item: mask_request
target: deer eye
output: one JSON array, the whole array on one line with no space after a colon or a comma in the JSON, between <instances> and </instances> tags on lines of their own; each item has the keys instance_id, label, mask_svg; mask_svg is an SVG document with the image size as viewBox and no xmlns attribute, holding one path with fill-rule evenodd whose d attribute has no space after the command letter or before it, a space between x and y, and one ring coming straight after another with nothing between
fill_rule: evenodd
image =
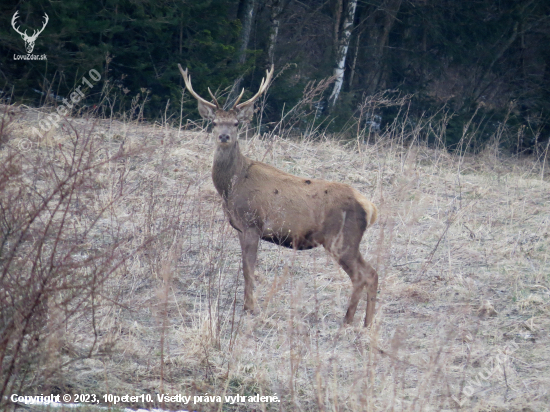
<instances>
[{"instance_id":1,"label":"deer eye","mask_svg":"<svg viewBox=\"0 0 550 412\"><path fill-rule=\"evenodd\" d=\"M215 127L218 123L216 120L213 120L212 123Z\"/></svg>"},{"instance_id":2,"label":"deer eye","mask_svg":"<svg viewBox=\"0 0 550 412\"><path fill-rule=\"evenodd\" d=\"M234 124L234 126L238 126L239 125L239 121L235 121Z\"/></svg>"}]
</instances>

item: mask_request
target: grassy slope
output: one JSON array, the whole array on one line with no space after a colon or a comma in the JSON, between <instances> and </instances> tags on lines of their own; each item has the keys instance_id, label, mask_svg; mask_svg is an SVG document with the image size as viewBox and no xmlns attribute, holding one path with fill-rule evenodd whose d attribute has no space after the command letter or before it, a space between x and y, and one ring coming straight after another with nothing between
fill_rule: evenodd
<instances>
[{"instance_id":1,"label":"grassy slope","mask_svg":"<svg viewBox=\"0 0 550 412\"><path fill-rule=\"evenodd\" d=\"M95 314L98 339L91 358L70 363L48 384L74 393L119 394L163 393L191 395L277 394L282 403L225 405L221 410L325 410L329 411L434 410L454 409L457 405L450 396L465 400L464 410L494 411L549 410L550 366L550 276L549 247L550 183L541 180L539 167L528 160L508 159L489 149L480 155L462 157L419 145L404 147L382 137L373 145L339 144L331 141L243 138L241 147L247 155L294 174L349 183L376 203L380 210L380 221L366 232L362 245L363 255L375 264L381 276L375 328L367 330L361 327L366 304L361 300L353 327L341 327L351 286L348 276L320 249L297 253L262 242L258 261L256 295L262 313L254 317L242 312L243 281L240 272L240 250L236 235L225 220L210 178L212 144L205 133L166 127L129 124L99 120L75 126L82 135L92 132L99 161L107 159L121 149L136 152L123 162L105 162L94 177L94 188L87 207L96 210L107 203L116 190L123 194L108 217L97 223L89 247L99 249L112 234L126 241L120 246L129 250L150 233L157 238L147 249L137 253L111 278ZM89 314L74 320L50 347L66 361L85 354L94 341ZM47 151L70 151L70 139L59 129L33 144L27 156ZM18 117L9 146L15 149L36 122L36 114L29 111ZM202 403L188 409L219 410L219 404ZM505 349L514 351L498 363L496 354ZM459 392L468 384L475 390L469 398ZM478 386L469 383L481 372L484 377ZM74 218L85 227L87 213Z\"/></svg>"}]
</instances>

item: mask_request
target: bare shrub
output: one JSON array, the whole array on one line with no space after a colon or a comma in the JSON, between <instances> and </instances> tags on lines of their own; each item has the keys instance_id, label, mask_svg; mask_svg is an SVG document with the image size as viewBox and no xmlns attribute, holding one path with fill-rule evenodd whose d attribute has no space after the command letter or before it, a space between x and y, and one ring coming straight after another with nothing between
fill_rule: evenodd
<instances>
[{"instance_id":1,"label":"bare shrub","mask_svg":"<svg viewBox=\"0 0 550 412\"><path fill-rule=\"evenodd\" d=\"M70 350L72 343L64 340L62 331L72 327L77 318L85 318L92 340L76 359L92 356L98 349L98 333L96 321L96 311L106 297L106 285L112 274L122 269L128 258L151 242L152 237L143 237L136 246L129 248L123 246L128 240L127 234L116 223L116 208L126 192L125 181L127 174L121 167L132 153L121 146L114 153L105 155L97 144L93 122L87 130L68 127L48 139L38 140L29 133L22 137L32 143L33 147L17 145L15 141L9 141L0 154L0 405L5 402L4 395L43 386L47 379L62 371L65 361L59 361L60 354ZM111 165L117 165L112 181L106 182L97 178ZM1 131L4 141L10 126L3 120ZM106 187L110 192L105 196Z\"/></svg>"}]
</instances>

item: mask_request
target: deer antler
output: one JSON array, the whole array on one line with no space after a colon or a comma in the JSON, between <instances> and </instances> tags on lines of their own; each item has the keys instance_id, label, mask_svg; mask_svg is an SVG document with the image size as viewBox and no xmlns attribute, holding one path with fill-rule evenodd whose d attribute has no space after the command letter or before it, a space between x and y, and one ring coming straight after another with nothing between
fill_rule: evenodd
<instances>
[{"instance_id":1,"label":"deer antler","mask_svg":"<svg viewBox=\"0 0 550 412\"><path fill-rule=\"evenodd\" d=\"M209 87L208 86L208 91L215 104L216 104L217 108L220 108L221 107L218 102L214 95L211 91Z\"/></svg>"},{"instance_id":2,"label":"deer antler","mask_svg":"<svg viewBox=\"0 0 550 412\"><path fill-rule=\"evenodd\" d=\"M240 109L245 106L251 104L261 96L268 88L274 72L274 65L272 65L270 70L266 70L266 77L262 79L259 90L252 98L247 101L243 103L238 104L243 95L244 89L243 90L238 98L234 104L232 109Z\"/></svg>"},{"instance_id":3,"label":"deer antler","mask_svg":"<svg viewBox=\"0 0 550 412\"><path fill-rule=\"evenodd\" d=\"M47 14L45 13L44 12L45 18L45 22L44 20L43 26L39 31L35 30L34 29L33 34L31 37L32 40L36 40L36 39L40 33L44 30L46 26L49 21L49 18Z\"/></svg>"},{"instance_id":4,"label":"deer antler","mask_svg":"<svg viewBox=\"0 0 550 412\"><path fill-rule=\"evenodd\" d=\"M240 94L236 100L232 107L232 109L236 107L236 106L239 102L241 99L243 95L245 90L243 89L245 88L243 88Z\"/></svg>"},{"instance_id":5,"label":"deer antler","mask_svg":"<svg viewBox=\"0 0 550 412\"><path fill-rule=\"evenodd\" d=\"M213 109L221 109L217 101L214 97L209 89L210 94L214 100L215 104L207 101L201 97L193 90L191 82L191 78L188 74L187 67L184 71L179 63L178 67L184 79L185 84L188 90L193 97L205 105L210 107Z\"/></svg>"},{"instance_id":6,"label":"deer antler","mask_svg":"<svg viewBox=\"0 0 550 412\"><path fill-rule=\"evenodd\" d=\"M19 16L18 15L19 11L15 11L17 12L13 15L11 23L14 30L24 38L30 41L36 40L36 39L40 33L44 30L46 26L49 21L49 16L45 13L44 12L45 18L45 22L44 20L43 27L39 30L34 30L32 35L30 36L29 37L26 33L27 29L23 32L19 31L19 27L16 27L16 20L17 20Z\"/></svg>"},{"instance_id":7,"label":"deer antler","mask_svg":"<svg viewBox=\"0 0 550 412\"><path fill-rule=\"evenodd\" d=\"M16 32L22 36L27 37L26 31L26 29L24 33L21 32L17 26L16 28L16 20L17 20L19 16L18 15L19 11L16 11L12 18L12 19L11 23L13 28Z\"/></svg>"}]
</instances>

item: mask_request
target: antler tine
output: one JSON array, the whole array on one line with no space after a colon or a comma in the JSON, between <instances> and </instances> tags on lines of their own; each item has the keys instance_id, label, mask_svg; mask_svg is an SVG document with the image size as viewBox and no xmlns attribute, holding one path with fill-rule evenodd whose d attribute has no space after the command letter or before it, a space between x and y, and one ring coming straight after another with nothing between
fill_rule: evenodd
<instances>
[{"instance_id":1,"label":"antler tine","mask_svg":"<svg viewBox=\"0 0 550 412\"><path fill-rule=\"evenodd\" d=\"M206 105L209 106L214 109L218 109L219 107L217 105L207 101L201 97L193 90L191 82L191 78L188 74L188 72L187 67L184 71L179 63L178 67L183 77L186 86L191 95L196 99Z\"/></svg>"},{"instance_id":2,"label":"antler tine","mask_svg":"<svg viewBox=\"0 0 550 412\"><path fill-rule=\"evenodd\" d=\"M34 40L42 33L46 26L49 21L49 17L48 17L47 13L43 13L45 14L45 20L43 23L43 27L40 29L34 29L33 32L32 36L30 36L30 39Z\"/></svg>"},{"instance_id":3,"label":"antler tine","mask_svg":"<svg viewBox=\"0 0 550 412\"><path fill-rule=\"evenodd\" d=\"M49 21L49 17L46 12L45 14L44 12L45 17L45 21L44 21L42 29L39 30L38 29L36 34L34 34L32 35L37 37L43 30L44 30L46 26Z\"/></svg>"},{"instance_id":4,"label":"antler tine","mask_svg":"<svg viewBox=\"0 0 550 412\"><path fill-rule=\"evenodd\" d=\"M218 109L220 108L220 106L217 100L211 91L209 87L208 86L208 91L215 104Z\"/></svg>"},{"instance_id":5,"label":"antler tine","mask_svg":"<svg viewBox=\"0 0 550 412\"><path fill-rule=\"evenodd\" d=\"M243 88L240 94L233 105L232 108L233 109L235 108L241 99L244 93L245 89Z\"/></svg>"},{"instance_id":6,"label":"antler tine","mask_svg":"<svg viewBox=\"0 0 550 412\"><path fill-rule=\"evenodd\" d=\"M19 16L18 15L19 11L16 11L12 18L12 26L17 33L21 35L21 36L26 35L26 29L24 33L22 33L19 29L19 27L16 27L16 22Z\"/></svg>"},{"instance_id":7,"label":"antler tine","mask_svg":"<svg viewBox=\"0 0 550 412\"><path fill-rule=\"evenodd\" d=\"M266 70L266 77L262 79L259 90L252 98L245 102L235 106L234 108L239 109L244 106L252 103L256 100L266 91L269 86L274 70L274 65L272 65L270 70Z\"/></svg>"}]
</instances>

